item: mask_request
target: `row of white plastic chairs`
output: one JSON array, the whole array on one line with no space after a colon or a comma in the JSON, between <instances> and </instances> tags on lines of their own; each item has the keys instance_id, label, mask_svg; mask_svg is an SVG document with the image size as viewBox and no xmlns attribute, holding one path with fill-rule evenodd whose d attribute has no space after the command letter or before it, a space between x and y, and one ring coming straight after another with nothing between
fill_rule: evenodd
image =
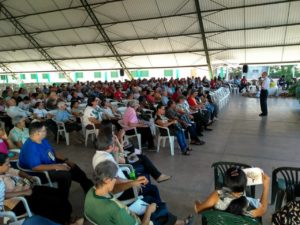
<instances>
[{"instance_id":1,"label":"row of white plastic chairs","mask_svg":"<svg viewBox=\"0 0 300 225\"><path fill-rule=\"evenodd\" d=\"M230 89L228 88L222 87L218 89L217 90L210 93L211 96L214 103L215 102L219 107L219 109L221 109L229 102L230 96Z\"/></svg>"}]
</instances>

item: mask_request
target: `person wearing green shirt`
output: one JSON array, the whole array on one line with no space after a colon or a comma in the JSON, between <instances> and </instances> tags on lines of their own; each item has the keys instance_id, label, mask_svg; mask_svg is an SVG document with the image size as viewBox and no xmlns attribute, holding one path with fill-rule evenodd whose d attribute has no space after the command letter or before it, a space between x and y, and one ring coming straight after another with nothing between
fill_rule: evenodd
<instances>
[{"instance_id":1,"label":"person wearing green shirt","mask_svg":"<svg viewBox=\"0 0 300 225\"><path fill-rule=\"evenodd\" d=\"M127 207L113 197L111 193L113 189L116 182L116 177L118 169L115 163L107 160L96 166L94 173L95 187L90 189L86 196L84 208L84 212L86 216L96 224L115 225L148 225L150 221L150 217L152 213L156 211L156 204L154 203L150 204L147 208L142 221L134 214L129 211Z\"/></svg>"},{"instance_id":2,"label":"person wearing green shirt","mask_svg":"<svg viewBox=\"0 0 300 225\"><path fill-rule=\"evenodd\" d=\"M156 212L157 207L156 203L147 204L147 207L141 221L141 219L133 213L129 211L128 207L123 204L116 199L111 193L114 191L114 187L116 183L118 171L118 168L116 164L110 160L105 160L97 165L94 170L94 174L95 186L89 190L86 196L85 200L84 209L84 213L87 218L96 224L101 225L154 225L191 225L195 222L193 217L189 217L185 220L167 220L166 219L164 223L161 219L155 219L152 221L150 221L151 215Z\"/></svg>"}]
</instances>

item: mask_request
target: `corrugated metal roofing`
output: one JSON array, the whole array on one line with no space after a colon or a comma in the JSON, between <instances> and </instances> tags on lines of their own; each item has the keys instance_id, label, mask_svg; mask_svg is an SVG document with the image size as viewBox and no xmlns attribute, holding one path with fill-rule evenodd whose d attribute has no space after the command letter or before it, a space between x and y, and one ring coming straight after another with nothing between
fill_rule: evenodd
<instances>
[{"instance_id":1,"label":"corrugated metal roofing","mask_svg":"<svg viewBox=\"0 0 300 225\"><path fill-rule=\"evenodd\" d=\"M99 21L127 67L134 68L150 67L191 66L206 64L205 55L195 2L195 0L87 0ZM292 0L288 1L278 0L199 0L202 18L210 57L213 65L224 62L243 63L260 63L294 61L300 61L300 35L300 0ZM121 68L119 64L82 5L80 0L49 0L45 1L35 0L7 0L1 2L5 7L21 24L61 67L68 70L91 69L108 69ZM0 17L0 63L4 63L13 71L54 70L45 59L14 26L1 12Z\"/></svg>"}]
</instances>

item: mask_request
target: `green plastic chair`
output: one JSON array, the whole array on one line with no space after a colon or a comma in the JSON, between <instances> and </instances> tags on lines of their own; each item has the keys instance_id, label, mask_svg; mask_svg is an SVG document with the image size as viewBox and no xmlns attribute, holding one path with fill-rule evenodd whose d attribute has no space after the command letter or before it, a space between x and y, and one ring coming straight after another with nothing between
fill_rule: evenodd
<instances>
[{"instance_id":1,"label":"green plastic chair","mask_svg":"<svg viewBox=\"0 0 300 225\"><path fill-rule=\"evenodd\" d=\"M219 161L221 162L217 162L213 163L211 167L214 168L214 174L215 188L216 190L221 189L224 185L224 180L225 172L231 167L235 167L243 169L246 168L252 168L249 165L240 163L232 162L225 162ZM255 198L255 186L248 186L246 189L246 194L247 196Z\"/></svg>"},{"instance_id":2,"label":"green plastic chair","mask_svg":"<svg viewBox=\"0 0 300 225\"><path fill-rule=\"evenodd\" d=\"M298 192L297 194L295 189L296 187L300 188L300 168L292 167L280 167L272 171L272 187L271 200L271 204L275 204L275 211L279 210L281 208L284 198L285 194L287 202L294 200L295 200L296 197L300 197Z\"/></svg>"},{"instance_id":3,"label":"green plastic chair","mask_svg":"<svg viewBox=\"0 0 300 225\"><path fill-rule=\"evenodd\" d=\"M202 225L260 225L262 224L255 219L250 217L244 216L238 216L227 212L216 210L209 210L202 213Z\"/></svg>"}]
</instances>

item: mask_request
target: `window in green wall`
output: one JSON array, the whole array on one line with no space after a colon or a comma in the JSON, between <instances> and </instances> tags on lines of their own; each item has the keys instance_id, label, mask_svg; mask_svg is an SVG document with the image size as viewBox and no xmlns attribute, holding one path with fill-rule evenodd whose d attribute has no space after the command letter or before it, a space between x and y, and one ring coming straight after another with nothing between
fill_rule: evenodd
<instances>
[{"instance_id":1,"label":"window in green wall","mask_svg":"<svg viewBox=\"0 0 300 225\"><path fill-rule=\"evenodd\" d=\"M149 71L147 70L143 70L139 72L141 72L141 77L149 77Z\"/></svg>"},{"instance_id":2,"label":"window in green wall","mask_svg":"<svg viewBox=\"0 0 300 225\"><path fill-rule=\"evenodd\" d=\"M59 73L58 76L59 74L59 79L65 79L65 77L64 73Z\"/></svg>"},{"instance_id":3,"label":"window in green wall","mask_svg":"<svg viewBox=\"0 0 300 225\"><path fill-rule=\"evenodd\" d=\"M83 72L75 72L75 78L78 79L82 79L83 77Z\"/></svg>"},{"instance_id":4,"label":"window in green wall","mask_svg":"<svg viewBox=\"0 0 300 225\"><path fill-rule=\"evenodd\" d=\"M134 71L130 71L133 77L136 78L140 78L140 77L142 78L149 77L149 71L147 70L138 70L140 71L135 70Z\"/></svg>"},{"instance_id":5,"label":"window in green wall","mask_svg":"<svg viewBox=\"0 0 300 225\"><path fill-rule=\"evenodd\" d=\"M6 80L7 79L7 75L1 75L1 80Z\"/></svg>"},{"instance_id":6,"label":"window in green wall","mask_svg":"<svg viewBox=\"0 0 300 225\"><path fill-rule=\"evenodd\" d=\"M101 78L101 72L94 72L94 78Z\"/></svg>"},{"instance_id":7,"label":"window in green wall","mask_svg":"<svg viewBox=\"0 0 300 225\"><path fill-rule=\"evenodd\" d=\"M31 79L37 79L37 74L31 74Z\"/></svg>"},{"instance_id":8,"label":"window in green wall","mask_svg":"<svg viewBox=\"0 0 300 225\"><path fill-rule=\"evenodd\" d=\"M118 78L118 72L116 71L111 71L111 78Z\"/></svg>"},{"instance_id":9,"label":"window in green wall","mask_svg":"<svg viewBox=\"0 0 300 225\"><path fill-rule=\"evenodd\" d=\"M25 80L26 79L25 74L20 74L20 78L21 80Z\"/></svg>"},{"instance_id":10,"label":"window in green wall","mask_svg":"<svg viewBox=\"0 0 300 225\"><path fill-rule=\"evenodd\" d=\"M134 70L135 71L130 71L131 75L135 78L138 78L138 71Z\"/></svg>"},{"instance_id":11,"label":"window in green wall","mask_svg":"<svg viewBox=\"0 0 300 225\"><path fill-rule=\"evenodd\" d=\"M49 74L47 73L43 73L42 76L43 79L49 79Z\"/></svg>"},{"instance_id":12,"label":"window in green wall","mask_svg":"<svg viewBox=\"0 0 300 225\"><path fill-rule=\"evenodd\" d=\"M167 77L172 77L173 75L173 70L164 70L164 76Z\"/></svg>"}]
</instances>

